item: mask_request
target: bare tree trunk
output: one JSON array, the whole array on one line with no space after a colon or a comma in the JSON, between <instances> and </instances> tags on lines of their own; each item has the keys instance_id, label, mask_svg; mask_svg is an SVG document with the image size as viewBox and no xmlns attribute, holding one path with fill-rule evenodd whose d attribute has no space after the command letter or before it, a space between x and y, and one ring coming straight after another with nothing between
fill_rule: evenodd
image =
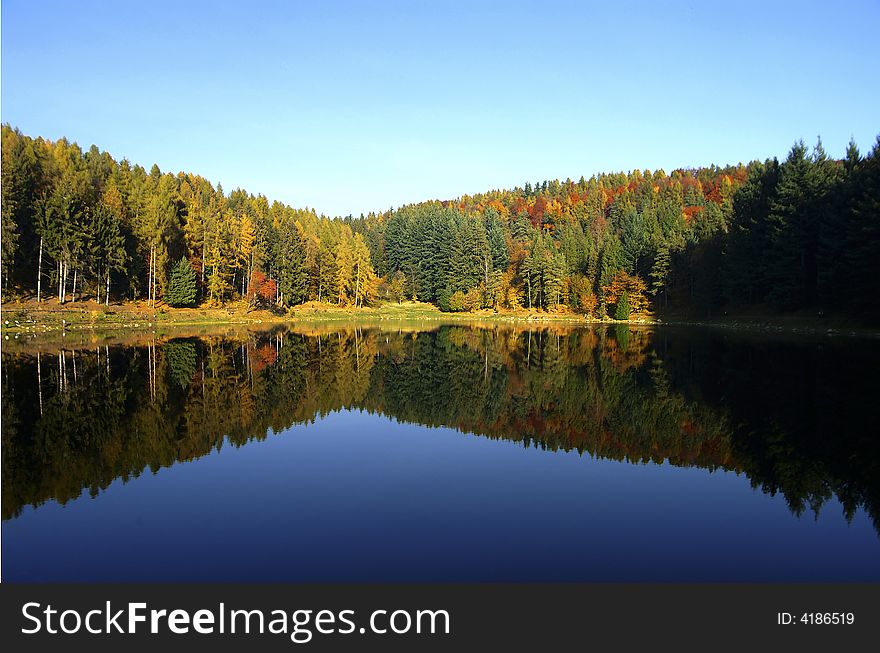
<instances>
[{"instance_id":1,"label":"bare tree trunk","mask_svg":"<svg viewBox=\"0 0 880 653\"><path fill-rule=\"evenodd\" d=\"M246 293L250 296L251 280L254 269L254 254L252 249L250 259L248 265L248 273L247 278Z\"/></svg>"},{"instance_id":2,"label":"bare tree trunk","mask_svg":"<svg viewBox=\"0 0 880 653\"><path fill-rule=\"evenodd\" d=\"M357 265L356 288L355 303L355 307L358 307L360 299L359 291L360 273L360 261Z\"/></svg>"},{"instance_id":3,"label":"bare tree trunk","mask_svg":"<svg viewBox=\"0 0 880 653\"><path fill-rule=\"evenodd\" d=\"M148 342L147 346L148 350L148 381L150 390L150 394L151 404L154 400L153 373L153 367L152 346Z\"/></svg>"},{"instance_id":4,"label":"bare tree trunk","mask_svg":"<svg viewBox=\"0 0 880 653\"><path fill-rule=\"evenodd\" d=\"M66 284L67 278L69 271L69 262L65 259L63 266L62 294L62 303L66 302Z\"/></svg>"},{"instance_id":5,"label":"bare tree trunk","mask_svg":"<svg viewBox=\"0 0 880 653\"><path fill-rule=\"evenodd\" d=\"M62 367L63 371L63 387L66 392L68 388L67 372L66 367L66 354L65 350L62 350L61 353L63 363Z\"/></svg>"},{"instance_id":6,"label":"bare tree trunk","mask_svg":"<svg viewBox=\"0 0 880 653\"><path fill-rule=\"evenodd\" d=\"M71 302L75 302L76 300L76 291L77 275L78 271L76 268L74 269L73 284L72 289Z\"/></svg>"},{"instance_id":7,"label":"bare tree trunk","mask_svg":"<svg viewBox=\"0 0 880 653\"><path fill-rule=\"evenodd\" d=\"M151 296L152 281L153 251L153 247L151 246L150 252L150 256L148 270L148 298L147 296L149 306Z\"/></svg>"},{"instance_id":8,"label":"bare tree trunk","mask_svg":"<svg viewBox=\"0 0 880 653\"><path fill-rule=\"evenodd\" d=\"M151 305L155 307L156 296L157 282L157 253L154 248L153 260L152 281L152 292Z\"/></svg>"},{"instance_id":9,"label":"bare tree trunk","mask_svg":"<svg viewBox=\"0 0 880 653\"><path fill-rule=\"evenodd\" d=\"M206 246L207 244L207 230L205 227L203 237L202 255L201 276L201 282L202 298L204 297L205 277Z\"/></svg>"},{"instance_id":10,"label":"bare tree trunk","mask_svg":"<svg viewBox=\"0 0 880 653\"><path fill-rule=\"evenodd\" d=\"M106 277L105 300L105 305L109 308L109 300L110 278L110 270L108 265L106 273Z\"/></svg>"},{"instance_id":11,"label":"bare tree trunk","mask_svg":"<svg viewBox=\"0 0 880 653\"><path fill-rule=\"evenodd\" d=\"M42 417L43 413L42 387L41 380L41 354L38 350L37 359L38 357L37 364L38 392L40 414Z\"/></svg>"},{"instance_id":12,"label":"bare tree trunk","mask_svg":"<svg viewBox=\"0 0 880 653\"><path fill-rule=\"evenodd\" d=\"M38 261L37 284L37 301L40 302L41 296L41 281L42 261L43 243L43 239L41 236L40 240Z\"/></svg>"}]
</instances>

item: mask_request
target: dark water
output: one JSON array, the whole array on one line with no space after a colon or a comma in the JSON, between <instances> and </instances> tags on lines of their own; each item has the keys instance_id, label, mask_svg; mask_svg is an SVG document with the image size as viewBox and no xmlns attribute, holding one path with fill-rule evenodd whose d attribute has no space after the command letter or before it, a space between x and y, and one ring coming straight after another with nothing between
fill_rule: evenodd
<instances>
[{"instance_id":1,"label":"dark water","mask_svg":"<svg viewBox=\"0 0 880 653\"><path fill-rule=\"evenodd\" d=\"M58 348L6 347L3 358L2 571L4 580L87 581L526 581L641 580L686 581L880 580L880 430L877 426L880 342L844 339L783 339L706 329L552 328L538 330L447 326L426 330L397 327L246 333L224 337L152 339L130 346L105 346L97 340Z\"/></svg>"}]
</instances>

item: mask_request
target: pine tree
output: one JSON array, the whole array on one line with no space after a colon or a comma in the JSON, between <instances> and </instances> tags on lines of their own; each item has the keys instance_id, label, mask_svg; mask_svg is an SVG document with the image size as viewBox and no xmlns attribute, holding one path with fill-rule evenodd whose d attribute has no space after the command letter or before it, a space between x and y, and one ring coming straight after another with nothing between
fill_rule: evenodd
<instances>
[{"instance_id":1,"label":"pine tree","mask_svg":"<svg viewBox=\"0 0 880 653\"><path fill-rule=\"evenodd\" d=\"M768 269L772 264L766 253L770 250L773 225L770 220L771 207L775 199L779 176L779 165L776 159L769 159L764 163L752 164L747 182L734 193L732 201L732 222L724 262L725 296L736 303L751 304L764 301L769 291Z\"/></svg>"},{"instance_id":2,"label":"pine tree","mask_svg":"<svg viewBox=\"0 0 880 653\"><path fill-rule=\"evenodd\" d=\"M125 238L121 229L121 222L116 216L113 208L101 201L92 212L88 228L87 248L89 261L88 268L96 283L96 298L100 304L102 288L104 293L104 303L109 305L110 278L112 273L125 271L128 260L128 256L125 247Z\"/></svg>"},{"instance_id":3,"label":"pine tree","mask_svg":"<svg viewBox=\"0 0 880 653\"><path fill-rule=\"evenodd\" d=\"M845 253L840 265L845 266L848 273L849 284L842 292L854 309L864 315L870 315L876 318L880 313L880 275L877 271L880 258L880 136L878 136L872 151L865 157L856 170L853 181L853 193L847 227L844 234L845 244Z\"/></svg>"},{"instance_id":4,"label":"pine tree","mask_svg":"<svg viewBox=\"0 0 880 653\"><path fill-rule=\"evenodd\" d=\"M7 209L5 200L4 199L2 214L2 236L0 236L0 242L2 242L2 265L3 289L7 291L18 239L17 226L14 220L13 211Z\"/></svg>"},{"instance_id":5,"label":"pine tree","mask_svg":"<svg viewBox=\"0 0 880 653\"><path fill-rule=\"evenodd\" d=\"M661 246L656 252L650 275L651 279L651 290L656 299L662 294L664 307L668 307L667 278L669 274L670 266L670 255L668 246Z\"/></svg>"},{"instance_id":6,"label":"pine tree","mask_svg":"<svg viewBox=\"0 0 880 653\"><path fill-rule=\"evenodd\" d=\"M305 264L305 248L299 231L294 222L288 222L279 228L278 255L276 262L279 280L278 288L280 295L280 303L284 306L290 307L304 302L307 297L308 279Z\"/></svg>"},{"instance_id":7,"label":"pine tree","mask_svg":"<svg viewBox=\"0 0 880 653\"><path fill-rule=\"evenodd\" d=\"M184 256L174 267L166 290L164 294L165 301L173 307L194 306L197 292L196 281L196 275L189 262Z\"/></svg>"},{"instance_id":8,"label":"pine tree","mask_svg":"<svg viewBox=\"0 0 880 653\"><path fill-rule=\"evenodd\" d=\"M509 262L509 251L504 232L498 213L494 209L490 208L486 214L486 233L489 251L491 256L493 270L505 271Z\"/></svg>"},{"instance_id":9,"label":"pine tree","mask_svg":"<svg viewBox=\"0 0 880 653\"><path fill-rule=\"evenodd\" d=\"M628 294L625 290L618 300L615 308L614 319L619 320L628 320L631 312Z\"/></svg>"},{"instance_id":10,"label":"pine tree","mask_svg":"<svg viewBox=\"0 0 880 653\"><path fill-rule=\"evenodd\" d=\"M478 284L485 277L484 262L489 253L489 249L484 227L480 221L473 217L456 214L452 222L452 241L449 253L449 258L445 266L445 286L452 291L459 290L465 292Z\"/></svg>"}]
</instances>

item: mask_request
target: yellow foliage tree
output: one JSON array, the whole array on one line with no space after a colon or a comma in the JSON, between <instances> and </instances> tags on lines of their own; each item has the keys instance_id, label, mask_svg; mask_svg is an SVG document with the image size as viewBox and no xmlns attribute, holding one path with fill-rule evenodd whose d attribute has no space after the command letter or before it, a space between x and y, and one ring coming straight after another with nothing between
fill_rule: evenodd
<instances>
[{"instance_id":1,"label":"yellow foliage tree","mask_svg":"<svg viewBox=\"0 0 880 653\"><path fill-rule=\"evenodd\" d=\"M248 291L247 282L250 278L253 265L252 259L254 250L254 243L256 239L256 234L253 221L246 215L242 215L240 219L237 232L236 253L237 262L241 272L242 277L241 286L241 292L242 296L246 296Z\"/></svg>"}]
</instances>

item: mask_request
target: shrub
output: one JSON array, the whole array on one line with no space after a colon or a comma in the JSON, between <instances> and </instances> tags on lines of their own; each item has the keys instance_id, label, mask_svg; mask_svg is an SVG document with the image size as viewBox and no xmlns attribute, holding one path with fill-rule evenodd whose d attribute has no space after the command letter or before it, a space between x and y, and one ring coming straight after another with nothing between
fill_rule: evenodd
<instances>
[{"instance_id":1,"label":"shrub","mask_svg":"<svg viewBox=\"0 0 880 653\"><path fill-rule=\"evenodd\" d=\"M459 312L466 310L467 302L465 294L461 291L455 291L449 298L448 305L450 311Z\"/></svg>"}]
</instances>

